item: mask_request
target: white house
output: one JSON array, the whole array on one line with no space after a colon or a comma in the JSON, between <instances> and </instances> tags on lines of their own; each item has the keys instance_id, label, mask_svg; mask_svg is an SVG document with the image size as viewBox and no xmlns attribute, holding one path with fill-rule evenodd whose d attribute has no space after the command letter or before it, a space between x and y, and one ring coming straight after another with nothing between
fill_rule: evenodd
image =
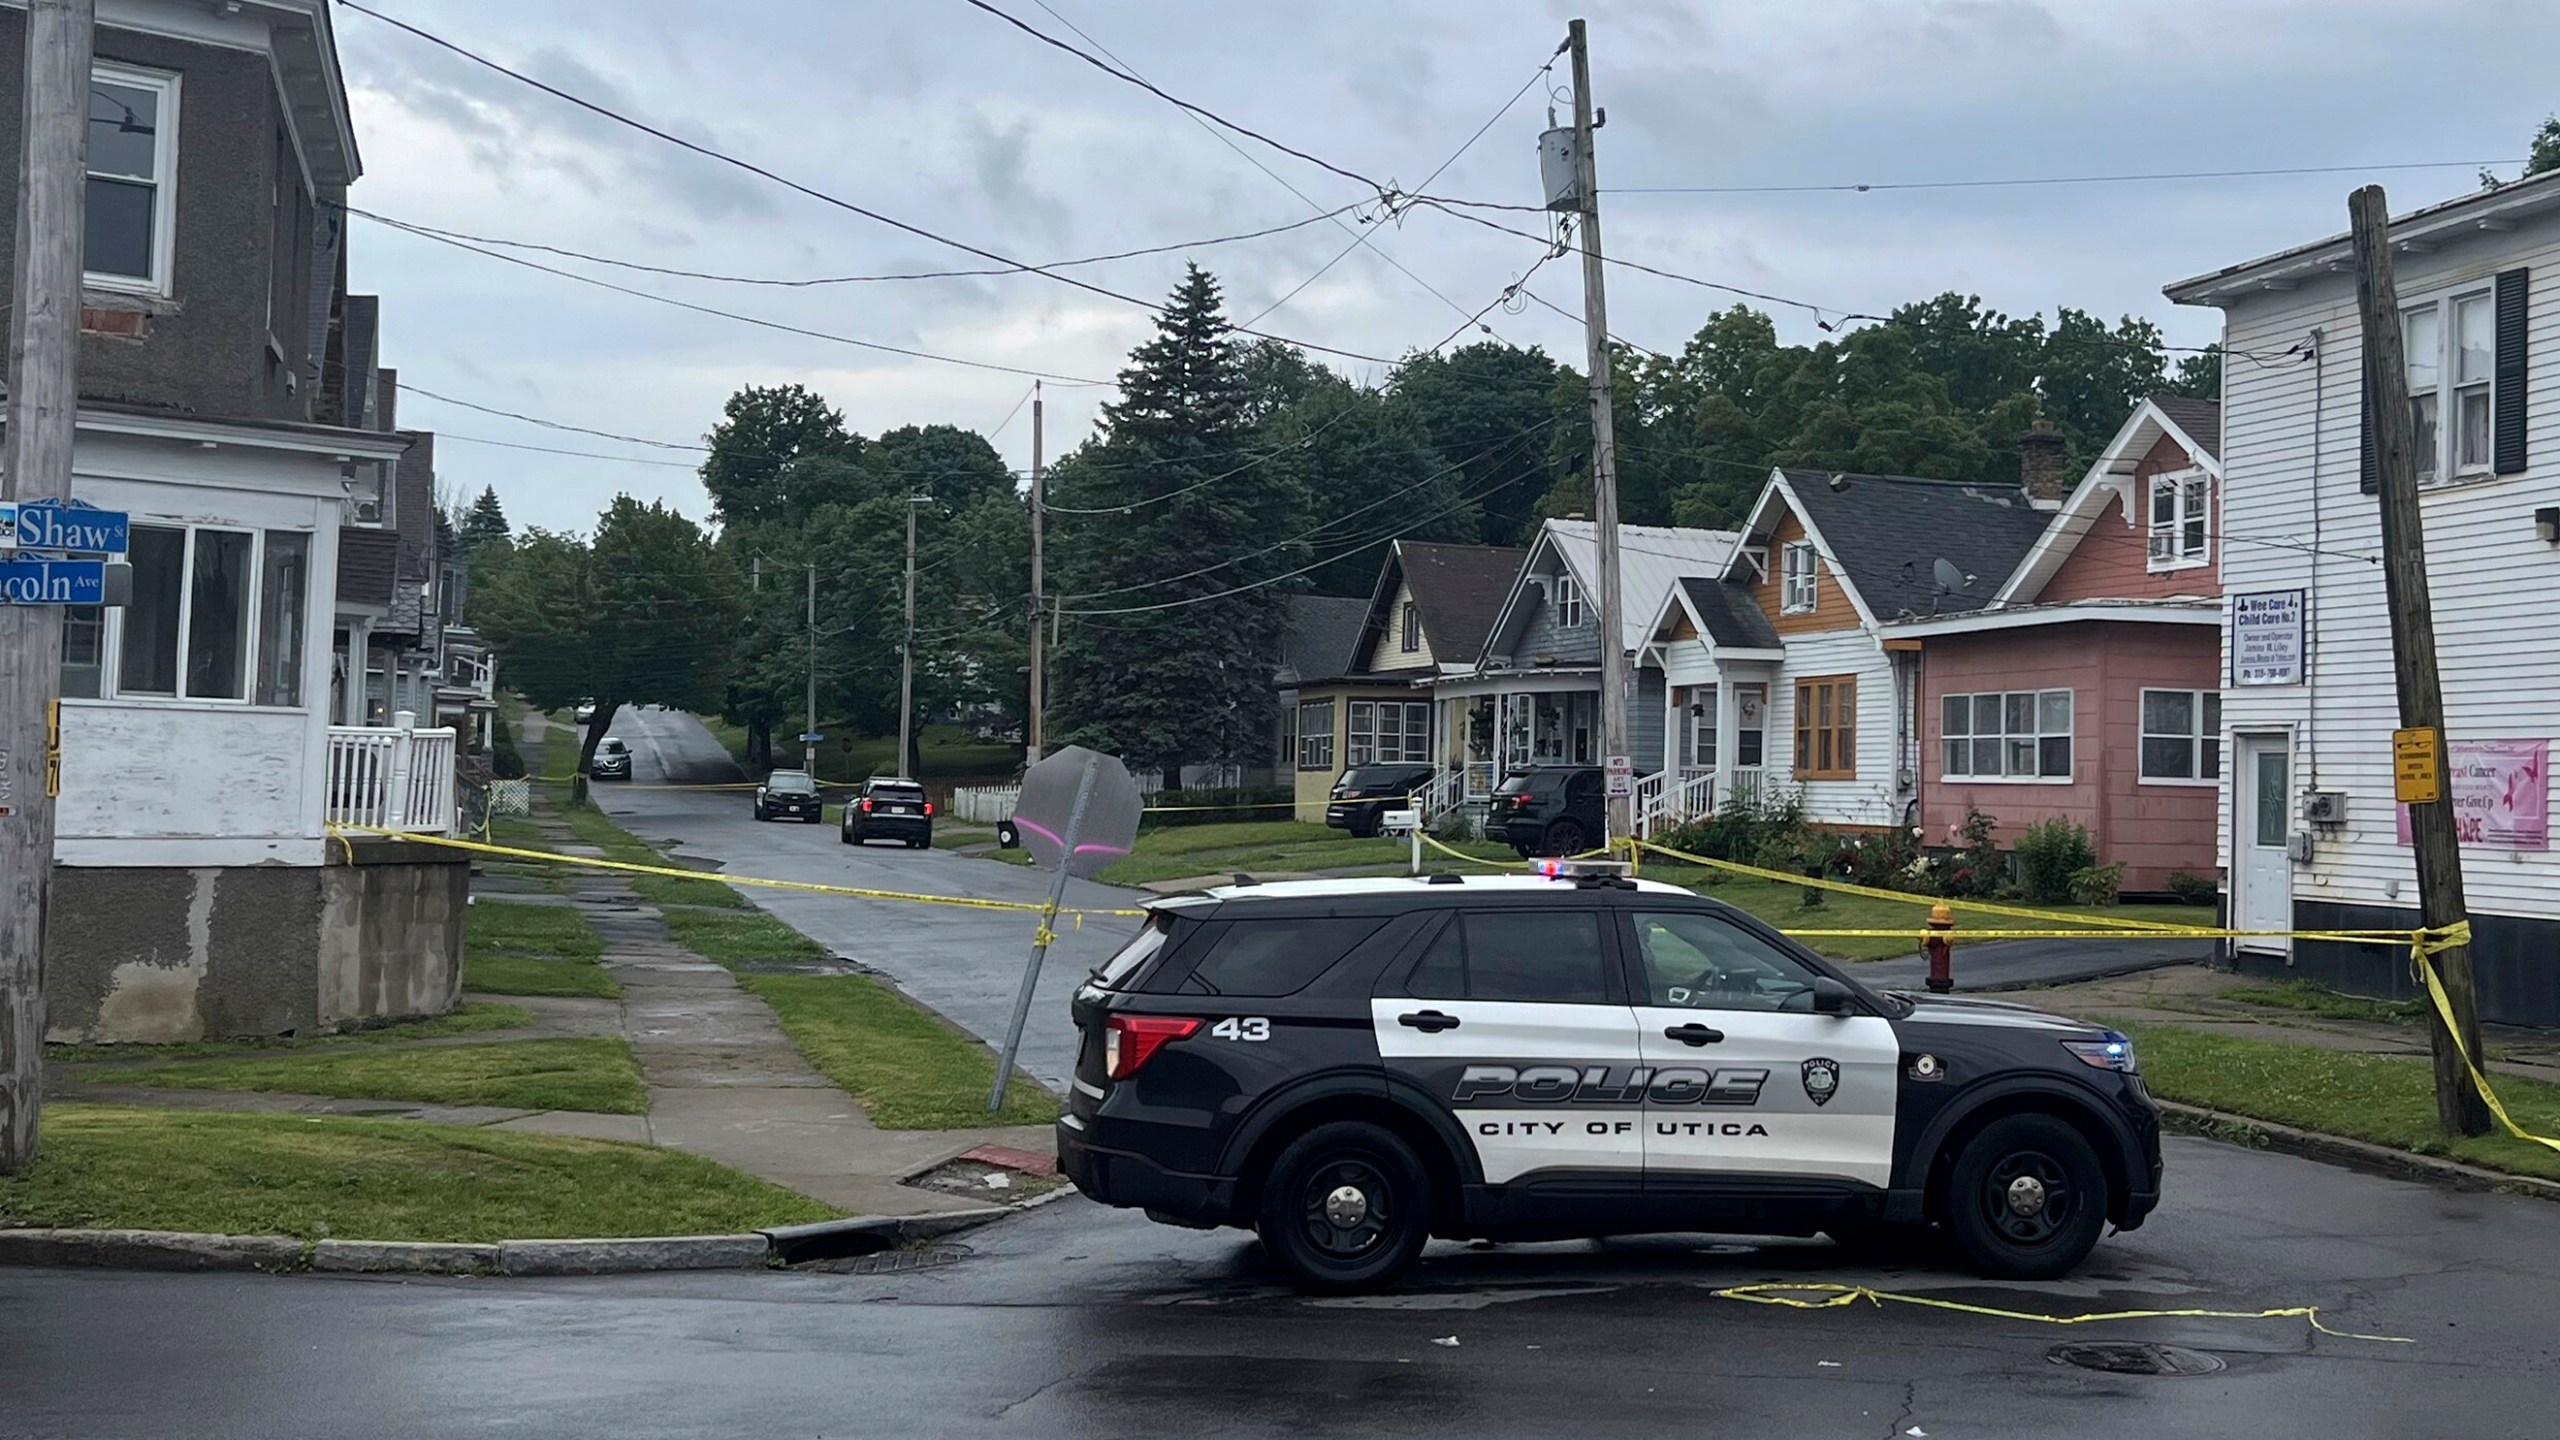
<instances>
[{"instance_id":1,"label":"white house","mask_svg":"<svg viewBox=\"0 0 2560 1440\"><path fill-rule=\"evenodd\" d=\"M2221 308L2225 321L2221 583L2229 605L2222 714L2227 764L2220 823L2232 919L2238 928L2408 927L2417 921L2413 858L2399 831L2390 748L2397 712L2376 500L2365 460L2360 329L2348 237L2342 234L2168 286L2173 301ZM2560 1024L2560 860L2549 847L2549 761L2560 710L2560 366L2560 173L2466 195L2400 216L2391 226L2419 442L2425 541L2479 991L2482 1018L2522 1024ZM2405 948L2275 940L2246 942L2238 963L2379 996L2411 993Z\"/></svg>"}]
</instances>

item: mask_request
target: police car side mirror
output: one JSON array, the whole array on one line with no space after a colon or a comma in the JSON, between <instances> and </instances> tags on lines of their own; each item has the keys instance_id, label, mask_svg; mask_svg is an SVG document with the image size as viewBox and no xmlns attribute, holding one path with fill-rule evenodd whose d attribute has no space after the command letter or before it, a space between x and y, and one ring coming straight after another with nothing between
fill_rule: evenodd
<instances>
[{"instance_id":1,"label":"police car side mirror","mask_svg":"<svg viewBox=\"0 0 2560 1440\"><path fill-rule=\"evenodd\" d=\"M1816 977L1813 988L1813 1007L1816 1013L1838 1015L1849 1013L1853 996L1851 988L1839 981L1828 977Z\"/></svg>"}]
</instances>

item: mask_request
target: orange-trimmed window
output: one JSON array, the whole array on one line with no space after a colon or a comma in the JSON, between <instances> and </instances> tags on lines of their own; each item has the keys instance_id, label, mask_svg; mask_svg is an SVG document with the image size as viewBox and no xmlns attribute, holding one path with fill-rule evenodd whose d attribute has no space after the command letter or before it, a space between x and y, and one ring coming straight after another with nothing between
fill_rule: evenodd
<instances>
[{"instance_id":1,"label":"orange-trimmed window","mask_svg":"<svg viewBox=\"0 0 2560 1440\"><path fill-rule=\"evenodd\" d=\"M1856 676L1832 676L1800 679L1795 688L1795 776L1800 779L1854 779L1856 775Z\"/></svg>"}]
</instances>

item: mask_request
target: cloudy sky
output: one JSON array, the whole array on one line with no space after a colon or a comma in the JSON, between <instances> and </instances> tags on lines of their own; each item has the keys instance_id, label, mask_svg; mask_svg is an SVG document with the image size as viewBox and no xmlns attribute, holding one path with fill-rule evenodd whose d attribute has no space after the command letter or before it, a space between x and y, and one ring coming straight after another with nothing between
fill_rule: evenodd
<instances>
[{"instance_id":1,"label":"cloudy sky","mask_svg":"<svg viewBox=\"0 0 2560 1440\"><path fill-rule=\"evenodd\" d=\"M2540 117L2559 106L2560 6L2517 0L1586 0L989 0L1049 33L1107 51L1163 88L1355 173L1435 193L1521 203L1540 199L1535 147L1550 101L1566 109L1563 62L1534 85L1574 12L1588 16L1598 102L1605 236L1611 254L1840 311L1872 311L1953 288L2016 314L2064 305L2156 319L2177 344L2215 339L2218 319L2162 300L2163 283L2342 229L2352 175L1841 193L1631 193L1640 187L1758 187L2492 160L2510 175ZM957 0L368 0L369 4L543 81L865 208L1020 261L1053 261L1289 225L1375 196L1311 164L1206 126ZM987 262L620 127L344 8L337 26L367 169L351 203L399 221L666 268L785 280L981 267ZM942 421L988 432L1017 467L1029 462L1028 376L909 357L679 309L358 221L352 283L385 296L383 355L408 384L479 404L647 441L696 443L738 385L800 382L826 394L861 432ZM1424 209L1374 228L1329 220L1187 253L1221 278L1235 319L1372 359L1331 362L1374 381L1393 357L1439 342L1537 260L1541 245ZM778 287L649 274L518 248L521 257L657 296L829 335L1060 377L1109 378L1149 325L1145 308L1032 275ZM687 451L596 438L463 409L409 393L401 422L438 431L445 484L470 494L493 483L516 522L581 528L619 491L705 510ZM1613 269L1611 328L1638 344L1673 349L1729 295ZM1580 325L1526 300L1485 317L1496 335L1580 360ZM1071 269L1094 285L1154 301L1180 274L1182 251ZM1106 390L1049 383L1049 453L1083 437ZM2471 187L2465 166L2379 171L2400 211ZM1536 296L1579 314L1578 266L1559 261L1528 282ZM1811 311L1774 308L1788 339L1813 335ZM1499 223L1539 231L1539 215L1490 213Z\"/></svg>"}]
</instances>

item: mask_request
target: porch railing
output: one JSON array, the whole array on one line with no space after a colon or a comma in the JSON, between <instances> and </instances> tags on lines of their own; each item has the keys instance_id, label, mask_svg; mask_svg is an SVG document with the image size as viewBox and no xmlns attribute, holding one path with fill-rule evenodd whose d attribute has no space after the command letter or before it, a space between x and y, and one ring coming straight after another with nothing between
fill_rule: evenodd
<instances>
[{"instance_id":1,"label":"porch railing","mask_svg":"<svg viewBox=\"0 0 2560 1440\"><path fill-rule=\"evenodd\" d=\"M324 813L328 823L416 833L452 834L456 816L456 732L451 728L418 729L413 712L401 711L390 728L330 726L324 780Z\"/></svg>"}]
</instances>

